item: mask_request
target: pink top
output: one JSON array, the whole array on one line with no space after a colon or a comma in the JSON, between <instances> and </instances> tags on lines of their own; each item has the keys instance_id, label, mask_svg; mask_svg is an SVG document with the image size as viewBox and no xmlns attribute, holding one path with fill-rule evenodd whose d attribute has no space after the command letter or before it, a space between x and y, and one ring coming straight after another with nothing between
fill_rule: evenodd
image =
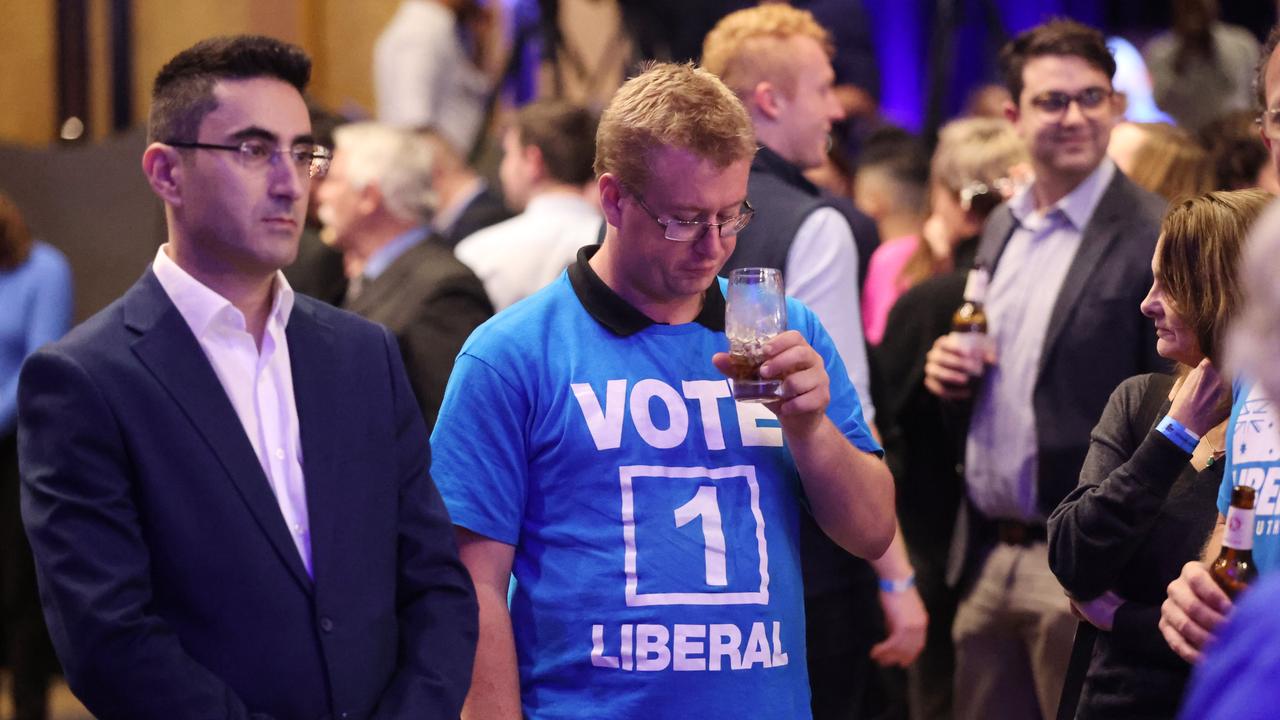
<instances>
[{"instance_id":1,"label":"pink top","mask_svg":"<svg viewBox=\"0 0 1280 720\"><path fill-rule=\"evenodd\" d=\"M913 235L896 238L883 243L872 253L863 289L861 312L866 340L873 345L878 345L882 339L890 310L902 292L899 282L899 275L919 244L919 237Z\"/></svg>"}]
</instances>

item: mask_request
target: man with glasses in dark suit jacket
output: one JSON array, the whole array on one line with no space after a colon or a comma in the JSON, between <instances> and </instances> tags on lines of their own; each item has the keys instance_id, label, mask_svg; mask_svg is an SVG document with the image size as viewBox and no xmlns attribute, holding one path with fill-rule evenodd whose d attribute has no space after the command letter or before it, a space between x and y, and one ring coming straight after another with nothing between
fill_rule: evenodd
<instances>
[{"instance_id":1,"label":"man with glasses in dark suit jacket","mask_svg":"<svg viewBox=\"0 0 1280 720\"><path fill-rule=\"evenodd\" d=\"M1122 102L1110 85L1116 65L1099 31L1065 19L1035 27L1011 41L1000 55L1013 101L1005 111L1030 150L1036 181L989 216L979 246L978 263L993 271L986 304L994 350L985 357L967 355L951 335L938 338L926 360L926 386L937 396L956 402L970 422L964 459L967 491L967 542L952 553L963 558L969 588L957 611L953 632L957 654L955 707L958 718L1050 718L1056 715L1076 624L1066 597L1048 567L1045 518L1077 483L1092 429L1115 386L1130 376L1162 369L1152 327L1138 308L1152 281L1150 263L1165 203L1127 180L1105 155L1112 127L1121 116ZM970 379L982 375L975 393Z\"/></svg>"},{"instance_id":2,"label":"man with glasses in dark suit jacket","mask_svg":"<svg viewBox=\"0 0 1280 720\"><path fill-rule=\"evenodd\" d=\"M426 431L392 336L383 328L291 291L280 270L296 256L310 178L328 170L329 152L315 144L302 95L311 64L302 50L268 37L209 39L175 56L156 78L143 170L165 207L169 238L143 276L121 299L27 361L19 385L19 432L23 517L34 553L46 619L71 689L98 719L201 718L456 718L468 686L477 633L475 594L453 543L449 518L430 476Z\"/></svg>"}]
</instances>

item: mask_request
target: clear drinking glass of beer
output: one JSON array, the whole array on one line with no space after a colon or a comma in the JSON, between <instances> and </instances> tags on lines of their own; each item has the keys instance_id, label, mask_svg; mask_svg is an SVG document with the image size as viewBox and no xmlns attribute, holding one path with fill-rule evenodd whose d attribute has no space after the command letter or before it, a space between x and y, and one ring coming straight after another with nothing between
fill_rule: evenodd
<instances>
[{"instance_id":1,"label":"clear drinking glass of beer","mask_svg":"<svg viewBox=\"0 0 1280 720\"><path fill-rule=\"evenodd\" d=\"M786 305L781 271L773 268L740 268L730 272L726 302L726 332L730 345L731 375L730 379L734 398L742 402L769 402L778 399L781 389L781 380L775 379L769 380L761 379L759 369L765 358L764 345L771 339L787 329Z\"/></svg>"}]
</instances>

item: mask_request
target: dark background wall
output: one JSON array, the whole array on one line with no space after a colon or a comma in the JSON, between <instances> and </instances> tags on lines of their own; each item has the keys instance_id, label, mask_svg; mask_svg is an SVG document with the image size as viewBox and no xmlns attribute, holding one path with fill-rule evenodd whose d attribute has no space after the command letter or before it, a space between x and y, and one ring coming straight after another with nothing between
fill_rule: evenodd
<instances>
[{"instance_id":1,"label":"dark background wall","mask_svg":"<svg viewBox=\"0 0 1280 720\"><path fill-rule=\"evenodd\" d=\"M12 197L22 210L35 235L58 248L67 256L73 273L76 319L77 323L115 299L139 277L165 237L163 213L160 201L151 193L141 170L141 155L146 143L141 130L116 136L97 144L40 150L0 145L0 191Z\"/></svg>"}]
</instances>

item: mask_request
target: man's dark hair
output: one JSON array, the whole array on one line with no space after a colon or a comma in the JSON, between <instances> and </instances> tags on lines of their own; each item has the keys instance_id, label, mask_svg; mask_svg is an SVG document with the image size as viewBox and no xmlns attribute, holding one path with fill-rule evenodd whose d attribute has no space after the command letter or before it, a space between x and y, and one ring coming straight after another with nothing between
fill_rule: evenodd
<instances>
[{"instance_id":1,"label":"man's dark hair","mask_svg":"<svg viewBox=\"0 0 1280 720\"><path fill-rule=\"evenodd\" d=\"M538 148L548 174L558 182L575 185L583 184L594 178L595 141L598 119L594 113L584 107L560 100L543 100L526 105L518 111L514 125L521 146Z\"/></svg>"},{"instance_id":2,"label":"man's dark hair","mask_svg":"<svg viewBox=\"0 0 1280 720\"><path fill-rule=\"evenodd\" d=\"M310 79L311 61L303 50L289 43L263 36L238 35L206 39L173 57L156 75L152 92L152 104L148 124L148 141L194 141L203 118L218 106L212 90L218 81L265 77L278 79L291 85L301 93Z\"/></svg>"},{"instance_id":3,"label":"man's dark hair","mask_svg":"<svg viewBox=\"0 0 1280 720\"><path fill-rule=\"evenodd\" d=\"M1092 27L1067 19L1054 19L1023 32L1006 44L1000 51L999 59L1005 82L1015 104L1019 104L1024 85L1023 71L1027 63L1032 59L1045 56L1075 56L1104 73L1109 80L1113 77L1116 69L1116 62L1106 45L1104 35Z\"/></svg>"},{"instance_id":4,"label":"man's dark hair","mask_svg":"<svg viewBox=\"0 0 1280 720\"><path fill-rule=\"evenodd\" d=\"M1259 110L1266 111L1267 107L1267 100L1265 91L1266 71L1270 60L1280 42L1280 22L1270 32L1262 50L1256 70L1254 85Z\"/></svg>"},{"instance_id":5,"label":"man's dark hair","mask_svg":"<svg viewBox=\"0 0 1280 720\"><path fill-rule=\"evenodd\" d=\"M858 162L858 170L875 169L885 173L895 181L906 186L923 188L928 182L930 170L930 158L921 139L906 130L895 126L887 125L872 132L864 142Z\"/></svg>"}]
</instances>

